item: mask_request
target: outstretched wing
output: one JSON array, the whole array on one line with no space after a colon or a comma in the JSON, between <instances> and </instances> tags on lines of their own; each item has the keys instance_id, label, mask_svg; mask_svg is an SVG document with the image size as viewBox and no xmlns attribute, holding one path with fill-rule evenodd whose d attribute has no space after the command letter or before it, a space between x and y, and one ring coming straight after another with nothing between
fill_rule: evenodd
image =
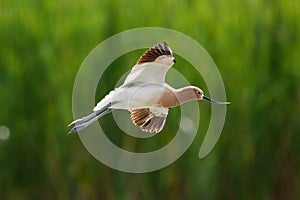
<instances>
[{"instance_id":1,"label":"outstretched wing","mask_svg":"<svg viewBox=\"0 0 300 200\"><path fill-rule=\"evenodd\" d=\"M171 49L165 41L164 42L157 44L152 47L141 56L137 62L138 66L139 65L143 63L146 63L153 62L160 56L164 55L169 56L174 58L173 54Z\"/></svg>"},{"instance_id":2,"label":"outstretched wing","mask_svg":"<svg viewBox=\"0 0 300 200\"><path fill-rule=\"evenodd\" d=\"M158 133L159 132L163 129L168 113L168 109L166 108L142 108L140 109L136 109L129 111L131 112L130 117L132 121L136 126L140 126L141 130L147 132L154 132Z\"/></svg>"},{"instance_id":3,"label":"outstretched wing","mask_svg":"<svg viewBox=\"0 0 300 200\"><path fill-rule=\"evenodd\" d=\"M131 71L127 77L123 85L130 84L128 83L143 82L149 82L162 83L165 81L165 77L167 72L174 63L174 57L171 49L167 44L166 42L162 42L152 47L141 56L137 62L137 64L133 67ZM157 58L162 57L160 56L164 56L163 60L158 61Z\"/></svg>"}]
</instances>

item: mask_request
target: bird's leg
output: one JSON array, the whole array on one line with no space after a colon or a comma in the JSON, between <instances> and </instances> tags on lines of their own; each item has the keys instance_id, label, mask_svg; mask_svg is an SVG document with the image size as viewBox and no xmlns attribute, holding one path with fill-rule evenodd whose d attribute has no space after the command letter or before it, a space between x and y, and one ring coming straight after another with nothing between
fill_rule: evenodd
<instances>
[{"instance_id":1,"label":"bird's leg","mask_svg":"<svg viewBox=\"0 0 300 200\"><path fill-rule=\"evenodd\" d=\"M68 125L68 127L76 126L83 123L87 121L98 114L97 112L93 112L93 113L89 115L79 119L75 120Z\"/></svg>"},{"instance_id":2,"label":"bird's leg","mask_svg":"<svg viewBox=\"0 0 300 200\"><path fill-rule=\"evenodd\" d=\"M97 115L102 112L108 108L113 104L111 103L108 104L99 110L95 111L91 114L87 116L83 117L79 119L75 120L68 125L68 127L71 127L76 126L80 124L82 124L86 122Z\"/></svg>"},{"instance_id":3,"label":"bird's leg","mask_svg":"<svg viewBox=\"0 0 300 200\"><path fill-rule=\"evenodd\" d=\"M108 109L104 111L95 117L85 123L78 125L77 125L68 132L68 134L70 134L81 131L82 130L93 123L98 120L102 117L111 112L112 112L112 109Z\"/></svg>"}]
</instances>

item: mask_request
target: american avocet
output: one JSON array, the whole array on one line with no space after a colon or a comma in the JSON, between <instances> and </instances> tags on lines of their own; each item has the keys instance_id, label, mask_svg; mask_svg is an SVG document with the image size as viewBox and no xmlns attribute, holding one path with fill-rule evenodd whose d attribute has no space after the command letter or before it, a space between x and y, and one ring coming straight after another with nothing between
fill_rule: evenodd
<instances>
[{"instance_id":1,"label":"american avocet","mask_svg":"<svg viewBox=\"0 0 300 200\"><path fill-rule=\"evenodd\" d=\"M76 120L69 124L68 127L73 127L69 133L70 134L80 131L110 112L115 109L124 109L130 111L130 118L135 125L140 127L142 131L159 133L163 129L168 113L169 108L175 107L186 102L196 100L206 100L218 104L230 104L230 102L221 102L213 100L203 95L203 91L195 86L189 86L178 89L174 89L165 82L165 77L168 70L175 63L175 59L173 55L172 51L165 41L154 46L141 56L121 86L113 90L94 107L93 113L85 117Z\"/></svg>"}]
</instances>

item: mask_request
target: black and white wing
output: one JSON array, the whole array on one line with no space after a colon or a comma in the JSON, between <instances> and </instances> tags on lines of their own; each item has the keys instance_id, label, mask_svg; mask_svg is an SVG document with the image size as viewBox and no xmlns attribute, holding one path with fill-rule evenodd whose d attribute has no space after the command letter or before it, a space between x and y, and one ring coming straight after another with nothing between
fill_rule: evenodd
<instances>
[{"instance_id":1,"label":"black and white wing","mask_svg":"<svg viewBox=\"0 0 300 200\"><path fill-rule=\"evenodd\" d=\"M168 113L168 109L166 108L142 108L138 109L134 109L130 111L130 117L132 121L136 126L140 126L141 130L147 132L154 132L158 133L159 132L163 129Z\"/></svg>"},{"instance_id":2,"label":"black and white wing","mask_svg":"<svg viewBox=\"0 0 300 200\"><path fill-rule=\"evenodd\" d=\"M162 42L162 43L157 44L152 47L141 56L137 62L137 64L133 67L131 71L127 77L123 85L129 84L130 83L143 82L162 83L165 81L165 77L167 72L175 62L175 61L171 48L168 46L166 42Z\"/></svg>"}]
</instances>

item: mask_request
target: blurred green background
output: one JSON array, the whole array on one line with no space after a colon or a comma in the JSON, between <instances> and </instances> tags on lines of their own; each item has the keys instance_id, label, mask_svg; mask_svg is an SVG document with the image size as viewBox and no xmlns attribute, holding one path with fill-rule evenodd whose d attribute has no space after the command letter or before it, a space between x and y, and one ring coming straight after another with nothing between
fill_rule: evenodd
<instances>
[{"instance_id":1,"label":"blurred green background","mask_svg":"<svg viewBox=\"0 0 300 200\"><path fill-rule=\"evenodd\" d=\"M0 199L254 199L300 199L300 74L300 1L294 0L254 1L242 1L236 0L220 1L216 0L162 1L102 1L0 0L0 126L7 126L10 130L10 136L6 138L0 135ZM209 53L219 68L226 87L227 97L232 103L228 108L227 117L221 137L212 152L202 160L198 159L197 154L209 122L210 107L209 103L200 103L201 119L199 133L191 146L182 157L169 166L161 170L144 174L130 174L116 171L102 164L90 155L81 142L77 135L67 136L67 125L72 119L72 89L77 71L86 55L100 42L113 35L125 30L145 26L157 26L173 29L188 35L198 41ZM143 50L120 57L110 68L114 75L102 81L101 90L95 99L95 103L112 88L122 73L118 73L118 67L122 62L124 71L129 70ZM109 137L121 147L136 151L147 151L138 145L141 139L131 138L116 127L111 116L106 116L102 121L112 129ZM151 149L159 148L173 138L174 132L170 126L178 121L178 110L174 109L167 121L165 133L153 138ZM184 68L185 74L192 84L205 89L205 84L188 68ZM174 66L178 71L182 69L179 62Z\"/></svg>"}]
</instances>

